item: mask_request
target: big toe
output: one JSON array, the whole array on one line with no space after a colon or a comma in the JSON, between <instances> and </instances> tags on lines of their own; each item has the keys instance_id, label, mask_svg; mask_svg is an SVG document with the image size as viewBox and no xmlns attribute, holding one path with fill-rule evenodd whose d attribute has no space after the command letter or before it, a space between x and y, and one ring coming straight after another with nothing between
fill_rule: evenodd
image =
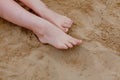
<instances>
[{"instance_id":1,"label":"big toe","mask_svg":"<svg viewBox=\"0 0 120 80\"><path fill-rule=\"evenodd\" d=\"M75 41L77 44L78 45L82 43L82 40L75 39Z\"/></svg>"},{"instance_id":2,"label":"big toe","mask_svg":"<svg viewBox=\"0 0 120 80\"><path fill-rule=\"evenodd\" d=\"M74 39L76 38L71 38L69 41L70 43L74 45L78 45L82 43L82 40Z\"/></svg>"}]
</instances>

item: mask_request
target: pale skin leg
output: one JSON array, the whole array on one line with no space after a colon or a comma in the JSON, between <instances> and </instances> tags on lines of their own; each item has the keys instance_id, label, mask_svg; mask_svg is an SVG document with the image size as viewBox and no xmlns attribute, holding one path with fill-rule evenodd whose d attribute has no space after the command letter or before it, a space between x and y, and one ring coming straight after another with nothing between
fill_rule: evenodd
<instances>
[{"instance_id":1,"label":"pale skin leg","mask_svg":"<svg viewBox=\"0 0 120 80\"><path fill-rule=\"evenodd\" d=\"M54 24L65 32L67 32L71 26L73 22L71 19L65 16L59 14L55 12L50 9L40 0L19 0L28 6L30 8L34 10L37 14L45 19L46 19L52 23Z\"/></svg>"},{"instance_id":2,"label":"pale skin leg","mask_svg":"<svg viewBox=\"0 0 120 80\"><path fill-rule=\"evenodd\" d=\"M65 49L72 48L72 47L81 43L81 40L76 39L66 34L61 30L54 25L47 21L41 18L36 16L29 12L24 9L14 1L12 0L0 0L0 17L1 17L11 22L21 26L28 29L32 30L37 36L42 43L47 43L59 49Z\"/></svg>"}]
</instances>

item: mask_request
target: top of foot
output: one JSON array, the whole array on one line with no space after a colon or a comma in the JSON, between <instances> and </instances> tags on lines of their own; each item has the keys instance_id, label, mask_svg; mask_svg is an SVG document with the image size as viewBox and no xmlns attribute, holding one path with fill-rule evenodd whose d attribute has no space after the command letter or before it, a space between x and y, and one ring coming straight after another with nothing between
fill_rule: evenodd
<instances>
[{"instance_id":1,"label":"top of foot","mask_svg":"<svg viewBox=\"0 0 120 80\"><path fill-rule=\"evenodd\" d=\"M48 19L47 20L55 25L57 26L55 27L58 27L65 32L68 32L69 29L72 25L73 21L69 18L65 16L59 14L47 8L45 8L44 12L40 12L40 10L38 14L44 18L44 19Z\"/></svg>"},{"instance_id":2,"label":"top of foot","mask_svg":"<svg viewBox=\"0 0 120 80\"><path fill-rule=\"evenodd\" d=\"M35 30L37 37L38 35L39 40L43 43L47 43L53 46L58 49L68 49L80 44L81 44L82 41L74 38L70 36L65 33L60 29L56 27L52 24L48 22L42 22L44 23L40 24L44 26L42 30L44 31L42 31L41 30L42 29L38 27L36 31ZM42 34L44 35L41 36L41 33L38 32L40 31L42 32Z\"/></svg>"}]
</instances>

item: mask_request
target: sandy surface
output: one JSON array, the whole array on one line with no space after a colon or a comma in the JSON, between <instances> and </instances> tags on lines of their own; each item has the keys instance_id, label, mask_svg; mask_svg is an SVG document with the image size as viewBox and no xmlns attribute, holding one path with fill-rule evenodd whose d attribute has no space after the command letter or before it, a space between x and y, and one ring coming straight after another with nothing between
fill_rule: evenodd
<instances>
[{"instance_id":1,"label":"sandy surface","mask_svg":"<svg viewBox=\"0 0 120 80\"><path fill-rule=\"evenodd\" d=\"M69 34L77 38L85 40L84 41L84 43L80 46L78 46L72 49L65 51L58 50L48 45L44 45L40 43L32 32L26 29L19 27L4 20L0 19L0 80L120 80L120 0L51 0L44 0L45 3L52 9L64 15L68 16L73 19L75 23L69 32Z\"/></svg>"}]
</instances>

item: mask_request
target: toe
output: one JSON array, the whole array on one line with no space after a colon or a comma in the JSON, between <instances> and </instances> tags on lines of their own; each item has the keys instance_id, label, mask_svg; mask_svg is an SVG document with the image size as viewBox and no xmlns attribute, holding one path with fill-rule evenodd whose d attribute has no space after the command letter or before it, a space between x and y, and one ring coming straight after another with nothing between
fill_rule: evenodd
<instances>
[{"instance_id":1,"label":"toe","mask_svg":"<svg viewBox=\"0 0 120 80\"><path fill-rule=\"evenodd\" d=\"M69 19L64 22L70 25L74 24L72 23L74 22L70 19Z\"/></svg>"},{"instance_id":2,"label":"toe","mask_svg":"<svg viewBox=\"0 0 120 80\"><path fill-rule=\"evenodd\" d=\"M71 19L66 19L63 24L62 26L66 28L70 28L73 22Z\"/></svg>"},{"instance_id":3,"label":"toe","mask_svg":"<svg viewBox=\"0 0 120 80\"><path fill-rule=\"evenodd\" d=\"M82 40L75 39L75 40L77 44L78 45L82 43Z\"/></svg>"},{"instance_id":4,"label":"toe","mask_svg":"<svg viewBox=\"0 0 120 80\"><path fill-rule=\"evenodd\" d=\"M69 29L67 28L65 28L65 32L68 32Z\"/></svg>"},{"instance_id":5,"label":"toe","mask_svg":"<svg viewBox=\"0 0 120 80\"><path fill-rule=\"evenodd\" d=\"M73 48L73 45L72 44L68 42L67 44L66 42L66 46L70 47L68 48Z\"/></svg>"},{"instance_id":6,"label":"toe","mask_svg":"<svg viewBox=\"0 0 120 80\"><path fill-rule=\"evenodd\" d=\"M64 22L64 24L62 26L65 28L70 28L72 24Z\"/></svg>"},{"instance_id":7,"label":"toe","mask_svg":"<svg viewBox=\"0 0 120 80\"><path fill-rule=\"evenodd\" d=\"M69 42L74 45L75 45L79 44L74 40L70 40Z\"/></svg>"},{"instance_id":8,"label":"toe","mask_svg":"<svg viewBox=\"0 0 120 80\"><path fill-rule=\"evenodd\" d=\"M60 27L59 28L65 32L68 32L68 28Z\"/></svg>"},{"instance_id":9,"label":"toe","mask_svg":"<svg viewBox=\"0 0 120 80\"><path fill-rule=\"evenodd\" d=\"M69 47L64 44L57 44L59 45L55 46L56 48L61 49L69 49L67 48Z\"/></svg>"},{"instance_id":10,"label":"toe","mask_svg":"<svg viewBox=\"0 0 120 80\"><path fill-rule=\"evenodd\" d=\"M82 43L82 40L81 40L74 38L70 37L69 40L70 43L74 45L78 45Z\"/></svg>"}]
</instances>

